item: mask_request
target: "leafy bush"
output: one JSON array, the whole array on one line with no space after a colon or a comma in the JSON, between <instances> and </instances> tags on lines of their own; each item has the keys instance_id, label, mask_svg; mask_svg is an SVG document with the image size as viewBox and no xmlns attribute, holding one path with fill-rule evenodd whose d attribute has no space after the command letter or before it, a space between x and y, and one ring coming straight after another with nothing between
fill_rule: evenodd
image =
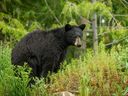
<instances>
[{"instance_id":1,"label":"leafy bush","mask_svg":"<svg viewBox=\"0 0 128 96\"><path fill-rule=\"evenodd\" d=\"M8 96L12 96L16 95L19 96L23 96L27 95L29 90L28 90L27 86L28 82L29 81L27 72L24 71L24 68L21 67L19 68L18 69L21 74L21 78L15 76L13 71L13 67L10 61L10 56L11 58L10 53L11 49L7 46L0 46L0 67L1 65L0 70L0 92L1 96L5 95Z\"/></svg>"},{"instance_id":2,"label":"leafy bush","mask_svg":"<svg viewBox=\"0 0 128 96\"><path fill-rule=\"evenodd\" d=\"M12 60L10 60L11 48L9 46L1 44L0 47L0 96L47 96L45 89L44 81L42 80L36 80L37 84L32 86L33 87L29 87L28 84L30 80L29 76L30 70L27 66L22 66L24 67L18 66L17 69L14 71L13 72L14 67L11 63L10 61Z\"/></svg>"},{"instance_id":3,"label":"leafy bush","mask_svg":"<svg viewBox=\"0 0 128 96\"><path fill-rule=\"evenodd\" d=\"M3 35L4 34L7 40L7 37L9 39L10 38L16 41L17 40L18 40L26 34L27 32L24 27L22 23L17 19L12 18L8 15L3 13L0 13L0 18L2 21L0 23L0 29Z\"/></svg>"}]
</instances>

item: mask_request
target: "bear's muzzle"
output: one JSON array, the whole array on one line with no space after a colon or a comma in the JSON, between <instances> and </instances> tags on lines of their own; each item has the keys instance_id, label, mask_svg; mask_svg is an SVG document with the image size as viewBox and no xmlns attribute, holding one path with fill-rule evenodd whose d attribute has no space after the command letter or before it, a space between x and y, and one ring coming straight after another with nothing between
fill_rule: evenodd
<instances>
[{"instance_id":1,"label":"bear's muzzle","mask_svg":"<svg viewBox=\"0 0 128 96\"><path fill-rule=\"evenodd\" d=\"M82 42L80 37L77 36L74 43L75 46L80 47L82 46Z\"/></svg>"}]
</instances>

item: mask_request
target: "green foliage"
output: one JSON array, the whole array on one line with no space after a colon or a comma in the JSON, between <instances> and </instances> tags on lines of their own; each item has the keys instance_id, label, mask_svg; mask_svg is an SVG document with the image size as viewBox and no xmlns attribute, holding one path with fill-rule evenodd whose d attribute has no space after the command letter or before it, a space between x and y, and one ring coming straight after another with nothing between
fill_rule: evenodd
<instances>
[{"instance_id":1,"label":"green foliage","mask_svg":"<svg viewBox=\"0 0 128 96\"><path fill-rule=\"evenodd\" d=\"M4 95L9 96L13 96L15 95L20 96L24 96L28 94L29 92L28 87L27 89L27 85L29 81L27 72L24 71L24 68L20 67L17 72L20 72L21 74L20 76L22 77L16 77L14 74L13 70L13 66L11 65L10 58L10 53L11 49L7 46L0 46L0 66L1 64L0 71L0 95L2 96Z\"/></svg>"},{"instance_id":2,"label":"green foliage","mask_svg":"<svg viewBox=\"0 0 128 96\"><path fill-rule=\"evenodd\" d=\"M121 47L119 46L115 51L114 47L109 53L105 51L105 46L101 43L99 49L100 50L98 55L96 56L93 55L93 52L88 50L87 53L83 53L83 55L77 59L71 59L70 64L66 62L62 65L62 69L60 69L58 73L49 76L50 80L51 81L47 84L46 85L43 79L36 79L36 84L31 87L32 88L28 87L28 83L30 80L29 76L30 70L27 66L20 67L19 66L17 70L13 71L14 66L11 65L10 60L10 56L11 48L5 44L4 46L3 43L1 47L0 45L0 66L1 64L0 71L0 95L12 96L16 95L17 96L23 96L27 95L32 96L50 96L47 94L52 94L56 92L59 92L63 90L75 91L79 93L79 96L94 96L105 95L109 96L113 95L120 96L124 95L127 93L128 71L128 56L127 47ZM14 73L15 74L17 75L15 77Z\"/></svg>"},{"instance_id":3,"label":"green foliage","mask_svg":"<svg viewBox=\"0 0 128 96\"><path fill-rule=\"evenodd\" d=\"M30 91L31 95L29 96L50 96L46 89L47 87L45 84L44 79L40 79L40 81L37 77L35 80L36 83L33 87L32 85L31 92Z\"/></svg>"},{"instance_id":4,"label":"green foliage","mask_svg":"<svg viewBox=\"0 0 128 96\"><path fill-rule=\"evenodd\" d=\"M118 1L114 0L111 0L112 2L113 13L116 14L123 15L127 15L128 13L128 9L127 11L128 6L127 8L128 4L127 0L122 0ZM124 17L120 16L119 17L115 17L122 23L123 26L128 26L128 16L122 16ZM117 7L117 5L118 5L118 6Z\"/></svg>"},{"instance_id":5,"label":"green foliage","mask_svg":"<svg viewBox=\"0 0 128 96\"><path fill-rule=\"evenodd\" d=\"M64 19L62 20L66 21L63 23L70 22L72 20L73 20L74 17L76 17L80 16L80 14L79 10L78 5L77 5L74 3L67 1L64 6L62 11L61 14Z\"/></svg>"},{"instance_id":6,"label":"green foliage","mask_svg":"<svg viewBox=\"0 0 128 96\"><path fill-rule=\"evenodd\" d=\"M0 47L0 96L47 96L43 80L36 80L37 82L37 84L32 86L33 87L29 87L28 84L30 80L29 75L29 74L31 70L26 66L22 66L24 67L19 66L15 68L14 67L11 63L10 61L11 61L10 59L11 55L10 57L11 48L5 44L1 44ZM16 69L15 71L12 69Z\"/></svg>"},{"instance_id":7,"label":"green foliage","mask_svg":"<svg viewBox=\"0 0 128 96\"><path fill-rule=\"evenodd\" d=\"M83 16L87 18L89 18L91 16L91 12L93 9L91 8L93 8L91 4L91 2L86 2L88 1L84 2L86 1L82 2L79 4L80 12L82 15ZM87 9L87 10L86 11L86 9Z\"/></svg>"},{"instance_id":8,"label":"green foliage","mask_svg":"<svg viewBox=\"0 0 128 96\"><path fill-rule=\"evenodd\" d=\"M110 31L112 31L112 34L113 38L118 39L120 39L128 35L128 30L124 28L121 26L120 25L118 29L118 26L116 26L117 28L116 29L114 28Z\"/></svg>"},{"instance_id":9,"label":"green foliage","mask_svg":"<svg viewBox=\"0 0 128 96\"><path fill-rule=\"evenodd\" d=\"M127 72L128 70L126 66L125 66L125 71L121 70L124 69L123 67L121 67L123 63L126 64L126 63L128 59L128 54L126 53L126 49L124 48L119 51L121 53L118 53L114 48L109 52L111 53L106 52L105 49L104 45L101 45L99 53L97 56L93 56L93 54L92 52L88 50L86 55L84 54L78 59L72 59L72 61L67 65L66 61L63 66L64 70L60 70L57 74L52 74L54 75L50 76L51 81L49 86L51 87L48 89L50 93L58 92L64 90L68 90L72 92L77 92L79 89L79 96L97 96L101 95L110 96L114 95L117 96L121 96L127 93L127 85L128 77ZM121 58L123 59L120 59Z\"/></svg>"},{"instance_id":10,"label":"green foliage","mask_svg":"<svg viewBox=\"0 0 128 96\"><path fill-rule=\"evenodd\" d=\"M34 30L41 29L39 30L43 29L40 24L41 23L34 21L36 22L32 22L31 26L29 27L28 32L32 32Z\"/></svg>"},{"instance_id":11,"label":"green foliage","mask_svg":"<svg viewBox=\"0 0 128 96\"><path fill-rule=\"evenodd\" d=\"M97 17L98 28L100 45L99 48L99 53L97 56L93 56L92 50L87 49L86 54L84 49L84 51L77 50L77 49L73 47L69 49L67 58L64 64L57 74L50 75L49 77L51 80L47 85L42 78L41 80L36 78L36 84L31 87L32 88L28 87L28 82L30 81L29 74L31 70L26 66L18 67L16 71L13 71L14 67L11 63L10 60L11 49L8 45L4 44L0 44L0 96L47 96L56 92L62 91L64 90L75 91L81 96L97 96L101 95L110 96L125 96L128 92L128 60L128 38L126 38L128 35L127 29L125 28L128 24L128 16L123 17L121 16L116 16L113 14L118 14L122 15L128 13L127 6L128 3L127 0L99 0L95 3L93 3L89 0L30 0L0 0L0 35L2 34L6 40L11 40L9 39L16 41L20 40L24 35L37 29L44 29L55 28L59 27L68 23L76 25L77 23L81 22L81 17L92 21L93 14L96 13L98 18ZM106 44L112 42L117 41L121 39L121 43L119 45L108 51L110 52L105 51L105 46L103 42ZM92 39L87 39L92 37L92 32L88 34L91 34L87 37L86 43L90 42L89 43L89 47L92 47ZM105 22L99 21L99 20L104 18ZM86 28L91 29L91 24ZM15 76L15 73L19 74L19 76ZM76 59L71 57L78 57ZM77 56L81 53L81 56ZM87 21L83 23L88 23Z\"/></svg>"},{"instance_id":12,"label":"green foliage","mask_svg":"<svg viewBox=\"0 0 128 96\"><path fill-rule=\"evenodd\" d=\"M127 56L128 52L128 48L127 47L125 48L120 46L116 47L119 48L116 50L119 50L119 54L118 58L119 64L120 66L118 67L124 71L127 71L128 69L128 54Z\"/></svg>"},{"instance_id":13,"label":"green foliage","mask_svg":"<svg viewBox=\"0 0 128 96\"><path fill-rule=\"evenodd\" d=\"M81 12L79 13L83 14L81 15L89 19L90 18L92 18L93 14L96 12L99 17L101 15L108 19L112 18L111 17L111 13L110 15L112 9L111 8L111 7L105 5L104 3L98 2L92 4L91 2L84 1L80 3L79 6Z\"/></svg>"},{"instance_id":14,"label":"green foliage","mask_svg":"<svg viewBox=\"0 0 128 96\"><path fill-rule=\"evenodd\" d=\"M18 20L10 17L9 15L1 13L0 15L0 19L2 20L0 23L0 29L3 35L4 35L8 38L15 39L13 40L18 40L26 34L26 31L22 23Z\"/></svg>"}]
</instances>

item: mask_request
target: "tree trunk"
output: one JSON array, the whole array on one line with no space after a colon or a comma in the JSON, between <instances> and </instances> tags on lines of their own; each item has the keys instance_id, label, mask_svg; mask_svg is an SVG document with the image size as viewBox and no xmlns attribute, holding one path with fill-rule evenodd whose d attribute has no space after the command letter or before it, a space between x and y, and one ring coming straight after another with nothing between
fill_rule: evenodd
<instances>
[{"instance_id":1,"label":"tree trunk","mask_svg":"<svg viewBox=\"0 0 128 96\"><path fill-rule=\"evenodd\" d=\"M97 17L96 13L94 13L92 22L93 36L93 46L94 54L96 55L98 52L98 37L97 33L98 35L97 30ZM95 4L96 0L90 0L92 1L93 4L94 2Z\"/></svg>"}]
</instances>

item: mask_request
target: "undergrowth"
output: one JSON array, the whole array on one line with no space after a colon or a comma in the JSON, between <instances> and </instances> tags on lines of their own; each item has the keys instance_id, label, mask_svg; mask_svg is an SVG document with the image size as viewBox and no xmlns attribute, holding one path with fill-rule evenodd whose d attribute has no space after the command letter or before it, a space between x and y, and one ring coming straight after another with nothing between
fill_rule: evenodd
<instances>
[{"instance_id":1,"label":"undergrowth","mask_svg":"<svg viewBox=\"0 0 128 96\"><path fill-rule=\"evenodd\" d=\"M99 52L98 55L94 55L91 51L87 50L87 53L83 53L80 57L81 58L73 59L71 61L69 65L65 60L64 64L62 64L62 68L55 74L54 72L52 75L48 76L49 82L44 82L48 80L39 79L36 79L36 83L30 87L28 84L30 80L29 75L31 69L26 67L27 66L19 67L18 68L17 72L20 73L20 76L15 76L14 66L13 66L10 61L11 48L6 44L1 44L0 47L0 96L53 96L54 93L64 91L68 91L73 93L77 96L125 96L128 92L128 49L126 46L125 48L118 46L115 51L115 48L108 52L103 48L99 48Z\"/></svg>"},{"instance_id":2,"label":"undergrowth","mask_svg":"<svg viewBox=\"0 0 128 96\"><path fill-rule=\"evenodd\" d=\"M26 66L21 67L19 66L16 71L17 72L13 71L14 67L11 63L10 56L11 58L11 48L9 46L1 44L0 47L0 96L47 96L47 93L46 93L44 81L42 80L37 79L36 82L36 84L31 87L28 85L30 80L29 76L30 70L31 69ZM16 75L16 74L20 74L21 75Z\"/></svg>"},{"instance_id":3,"label":"undergrowth","mask_svg":"<svg viewBox=\"0 0 128 96\"><path fill-rule=\"evenodd\" d=\"M128 66L127 68L128 60L128 49L119 47L119 50L121 50L117 52L114 47L110 52L105 51L105 49L103 48L99 48L100 50L101 51L97 54L99 55L94 56L91 51L87 51L87 53L85 53L78 59L73 59L71 63L67 65L64 69L59 71L57 74L53 74L51 77L50 75L51 83L49 84L48 91L51 93L62 91L69 91L79 96L125 96L128 92Z\"/></svg>"}]
</instances>

